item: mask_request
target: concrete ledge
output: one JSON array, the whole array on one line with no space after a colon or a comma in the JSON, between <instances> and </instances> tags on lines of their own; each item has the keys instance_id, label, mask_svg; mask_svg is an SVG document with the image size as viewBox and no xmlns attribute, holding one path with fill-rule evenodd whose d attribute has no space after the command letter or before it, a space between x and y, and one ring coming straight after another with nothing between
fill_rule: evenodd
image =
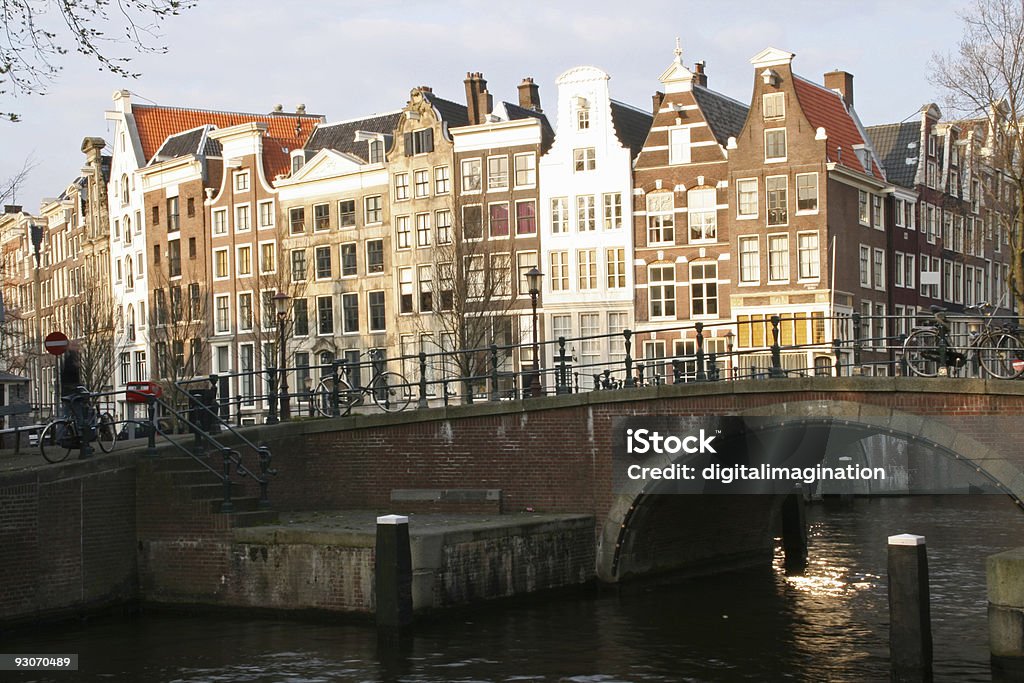
<instances>
[{"instance_id":1,"label":"concrete ledge","mask_svg":"<svg viewBox=\"0 0 1024 683\"><path fill-rule=\"evenodd\" d=\"M391 502L415 501L456 502L492 502L501 500L501 489L396 489L391 491Z\"/></svg>"}]
</instances>

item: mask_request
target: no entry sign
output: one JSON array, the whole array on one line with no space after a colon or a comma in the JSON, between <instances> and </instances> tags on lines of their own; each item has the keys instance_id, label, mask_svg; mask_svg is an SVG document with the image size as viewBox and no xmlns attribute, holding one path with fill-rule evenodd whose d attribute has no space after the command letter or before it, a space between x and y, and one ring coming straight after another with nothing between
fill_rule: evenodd
<instances>
[{"instance_id":1,"label":"no entry sign","mask_svg":"<svg viewBox=\"0 0 1024 683\"><path fill-rule=\"evenodd\" d=\"M48 334L44 341L44 345L47 352L53 355L58 356L64 353L67 349L69 345L69 341L67 336L61 332L58 331Z\"/></svg>"}]
</instances>

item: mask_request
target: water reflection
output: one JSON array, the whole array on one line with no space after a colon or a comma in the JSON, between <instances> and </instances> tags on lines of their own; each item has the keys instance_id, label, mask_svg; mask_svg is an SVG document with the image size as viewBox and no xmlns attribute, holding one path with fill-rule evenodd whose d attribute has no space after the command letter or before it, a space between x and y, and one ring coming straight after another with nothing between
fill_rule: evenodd
<instances>
[{"instance_id":1,"label":"water reflection","mask_svg":"<svg viewBox=\"0 0 1024 683\"><path fill-rule=\"evenodd\" d=\"M936 681L989 681L983 557L1024 543L1024 518L1008 500L994 496L857 500L850 506L809 507L810 543L807 571L803 576L785 576L780 555L774 568L698 579L636 583L608 591L550 595L478 609L442 613L418 625L415 635L396 647L379 644L375 630L364 625L145 614L134 619L106 620L7 640L2 651L79 652L82 670L79 674L25 675L12 679L42 681L101 680L245 683L249 682L392 681L432 683L454 681L744 681L789 680L872 681L888 679L886 537L908 531L927 536L931 579Z\"/></svg>"}]
</instances>

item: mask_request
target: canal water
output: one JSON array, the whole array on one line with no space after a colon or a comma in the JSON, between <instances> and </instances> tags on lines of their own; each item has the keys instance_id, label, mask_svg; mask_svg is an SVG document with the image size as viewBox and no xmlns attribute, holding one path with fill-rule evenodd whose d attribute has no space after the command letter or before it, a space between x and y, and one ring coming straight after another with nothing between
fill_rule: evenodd
<instances>
[{"instance_id":1,"label":"canal water","mask_svg":"<svg viewBox=\"0 0 1024 683\"><path fill-rule=\"evenodd\" d=\"M812 505L808 511L811 540L809 567L802 577L785 577L779 555L774 568L697 579L648 581L613 590L558 593L447 613L419 625L413 636L399 647L382 647L370 625L145 613L125 619L101 619L5 639L0 652L79 653L80 673L19 674L4 681L273 682L390 681L422 682L481 681L558 681L605 683L620 681L884 681L889 679L886 577L886 537L904 531L927 536L930 569L936 681L989 681L983 558L990 554L1024 544L1024 515L1005 496L977 495L856 500L848 504Z\"/></svg>"}]
</instances>

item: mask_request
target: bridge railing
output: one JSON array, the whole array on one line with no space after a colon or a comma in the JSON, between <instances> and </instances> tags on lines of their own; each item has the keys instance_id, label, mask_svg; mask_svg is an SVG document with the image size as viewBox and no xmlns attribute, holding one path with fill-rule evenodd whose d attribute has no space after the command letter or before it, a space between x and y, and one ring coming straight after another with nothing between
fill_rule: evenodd
<instances>
[{"instance_id":1,"label":"bridge railing","mask_svg":"<svg viewBox=\"0 0 1024 683\"><path fill-rule=\"evenodd\" d=\"M932 319L901 315L860 315L821 316L793 313L722 322L709 321L600 334L559 337L532 342L495 344L465 349L448 349L435 345L402 355L333 359L316 364L217 374L181 384L180 390L187 391L189 383L204 382L215 388L216 400L203 408L227 427L325 415L336 416L373 409L369 401L355 403L339 395L346 383L358 389L383 370L402 375L414 408L495 401L591 391L617 390L665 384L769 379L800 376L893 376L909 374L903 356L903 343L912 330ZM979 316L948 314L951 346L967 350L981 324ZM1016 316L991 316L996 327L1016 324ZM962 371L969 376L982 374L975 361Z\"/></svg>"}]
</instances>

